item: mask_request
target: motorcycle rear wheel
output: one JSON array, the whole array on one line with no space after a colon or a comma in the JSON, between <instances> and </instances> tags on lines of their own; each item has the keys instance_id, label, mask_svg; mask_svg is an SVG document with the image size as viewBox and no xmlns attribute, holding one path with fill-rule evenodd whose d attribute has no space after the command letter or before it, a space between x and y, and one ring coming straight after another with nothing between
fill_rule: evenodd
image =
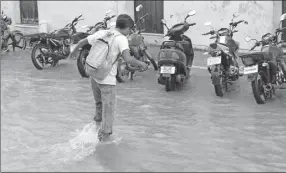
<instances>
[{"instance_id":1,"label":"motorcycle rear wheel","mask_svg":"<svg viewBox=\"0 0 286 173\"><path fill-rule=\"evenodd\" d=\"M175 88L176 80L175 82L176 79L174 75L170 75L172 76L166 78L165 83L165 89L168 93L168 91L173 91Z\"/></svg>"},{"instance_id":2,"label":"motorcycle rear wheel","mask_svg":"<svg viewBox=\"0 0 286 173\"><path fill-rule=\"evenodd\" d=\"M83 78L88 78L89 76L86 72L85 63L87 55L88 57L89 51L87 50L81 50L77 59L77 67L80 74Z\"/></svg>"},{"instance_id":3,"label":"motorcycle rear wheel","mask_svg":"<svg viewBox=\"0 0 286 173\"><path fill-rule=\"evenodd\" d=\"M44 52L43 54L42 49L47 49L48 51L52 51L49 47L43 44L38 44L34 46L32 50L31 57L32 62L35 67L39 70L43 70L45 66L45 64L51 64L49 65L53 67L55 66L57 62L56 62L52 60L48 63L46 63L47 57L45 57ZM39 48L40 52L40 55L37 55L36 57L36 52ZM39 60L40 62L36 61ZM41 66L40 64L41 62Z\"/></svg>"}]
</instances>

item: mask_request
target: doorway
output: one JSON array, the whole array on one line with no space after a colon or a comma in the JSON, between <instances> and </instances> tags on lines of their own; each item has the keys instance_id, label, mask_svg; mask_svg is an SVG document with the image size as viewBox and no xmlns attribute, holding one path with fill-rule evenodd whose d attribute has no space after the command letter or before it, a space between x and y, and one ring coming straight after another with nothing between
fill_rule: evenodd
<instances>
[{"instance_id":1,"label":"doorway","mask_svg":"<svg viewBox=\"0 0 286 173\"><path fill-rule=\"evenodd\" d=\"M145 33L150 33L163 34L164 32L163 26L161 23L161 19L165 18L164 17L164 1L162 0L134 0L134 7L135 21L136 21L141 17L147 13L149 13L149 17L148 15L145 19L144 25L143 23L142 28L143 30L145 27ZM141 4L143 5L143 9L139 12L136 12L135 7Z\"/></svg>"}]
</instances>

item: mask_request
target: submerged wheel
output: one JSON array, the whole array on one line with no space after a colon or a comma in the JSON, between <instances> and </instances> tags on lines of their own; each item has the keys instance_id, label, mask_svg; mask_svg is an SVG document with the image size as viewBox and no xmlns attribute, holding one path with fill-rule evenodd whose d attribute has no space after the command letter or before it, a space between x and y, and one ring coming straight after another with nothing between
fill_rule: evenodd
<instances>
[{"instance_id":1,"label":"submerged wheel","mask_svg":"<svg viewBox=\"0 0 286 173\"><path fill-rule=\"evenodd\" d=\"M35 67L39 70L42 70L45 66L46 64L50 64L50 66L55 66L56 64L56 62L52 60L54 59L44 56L44 52L47 52L52 51L49 47L43 44L39 44L35 46L34 46L32 50L31 57L32 62ZM39 50L39 54L35 54L37 53L37 50Z\"/></svg>"},{"instance_id":2,"label":"submerged wheel","mask_svg":"<svg viewBox=\"0 0 286 173\"><path fill-rule=\"evenodd\" d=\"M261 75L256 75L255 80L251 82L251 85L254 97L258 105L259 104L265 104L266 98L267 98L265 94L264 87L263 88L264 84L264 83L262 79Z\"/></svg>"},{"instance_id":3,"label":"submerged wheel","mask_svg":"<svg viewBox=\"0 0 286 173\"><path fill-rule=\"evenodd\" d=\"M165 89L168 93L168 91L173 91L175 88L175 78L176 80L175 76L171 75L171 76L166 78L165 83Z\"/></svg>"},{"instance_id":4,"label":"submerged wheel","mask_svg":"<svg viewBox=\"0 0 286 173\"><path fill-rule=\"evenodd\" d=\"M90 76L86 73L85 63L87 55L88 57L89 51L87 50L82 50L81 52L80 50L79 57L77 59L77 67L79 72L82 77L87 78Z\"/></svg>"}]
</instances>

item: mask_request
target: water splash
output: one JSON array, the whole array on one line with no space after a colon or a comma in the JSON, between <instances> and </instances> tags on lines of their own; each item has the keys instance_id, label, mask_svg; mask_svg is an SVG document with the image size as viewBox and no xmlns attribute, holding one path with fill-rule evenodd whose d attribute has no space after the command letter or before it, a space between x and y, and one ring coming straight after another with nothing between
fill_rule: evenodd
<instances>
[{"instance_id":1,"label":"water splash","mask_svg":"<svg viewBox=\"0 0 286 173\"><path fill-rule=\"evenodd\" d=\"M88 123L83 129L80 133L77 131L78 135L74 138L68 141L68 142L56 144L50 148L48 149L50 154L54 156L59 156L57 160L62 161L66 163L72 161L78 161L82 160L86 157L94 153L96 149L96 147L99 142L97 134L98 134L98 128L97 128L95 123Z\"/></svg>"}]
</instances>

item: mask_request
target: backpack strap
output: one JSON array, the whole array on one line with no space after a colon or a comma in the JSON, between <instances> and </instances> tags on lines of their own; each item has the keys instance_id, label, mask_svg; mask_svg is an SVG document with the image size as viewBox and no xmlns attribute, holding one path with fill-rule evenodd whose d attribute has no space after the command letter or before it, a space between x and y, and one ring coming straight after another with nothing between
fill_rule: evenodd
<instances>
[{"instance_id":1,"label":"backpack strap","mask_svg":"<svg viewBox=\"0 0 286 173\"><path fill-rule=\"evenodd\" d=\"M111 39L109 43L111 44L109 44L107 43L109 42L102 39L102 41L103 41L108 44L108 48L112 45L116 37L122 35L122 34L115 32L117 33L111 32L110 30L108 31L107 32L103 37L107 37L111 35L109 34L111 34L113 38L112 37L112 41ZM119 54L116 59L112 64L112 66L116 63L120 56L120 54ZM107 56L109 56L109 52L110 53L109 51Z\"/></svg>"}]
</instances>

